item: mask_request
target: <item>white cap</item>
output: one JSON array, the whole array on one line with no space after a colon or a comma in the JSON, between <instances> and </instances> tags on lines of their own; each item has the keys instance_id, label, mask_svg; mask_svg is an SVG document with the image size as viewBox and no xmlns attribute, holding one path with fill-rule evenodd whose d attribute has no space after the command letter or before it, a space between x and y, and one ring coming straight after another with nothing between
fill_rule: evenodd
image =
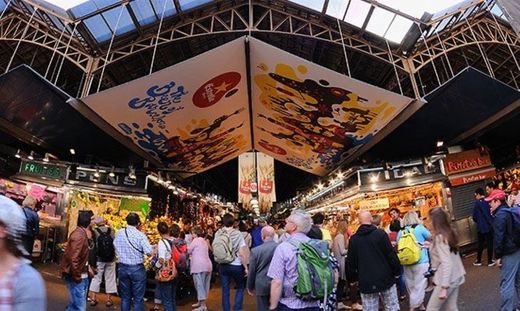
<instances>
[{"instance_id":1,"label":"white cap","mask_svg":"<svg viewBox=\"0 0 520 311\"><path fill-rule=\"evenodd\" d=\"M18 248L25 254L27 253L23 247L20 242L21 236L26 230L26 218L20 206L14 201L0 194L0 221L4 224L7 229L8 233L18 245Z\"/></svg>"}]
</instances>

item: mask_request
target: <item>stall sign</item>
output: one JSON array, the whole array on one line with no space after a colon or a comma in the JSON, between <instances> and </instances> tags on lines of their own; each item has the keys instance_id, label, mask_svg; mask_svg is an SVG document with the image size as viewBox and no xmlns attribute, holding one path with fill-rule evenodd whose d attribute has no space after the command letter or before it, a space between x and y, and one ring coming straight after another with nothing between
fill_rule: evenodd
<instances>
[{"instance_id":1,"label":"stall sign","mask_svg":"<svg viewBox=\"0 0 520 311\"><path fill-rule=\"evenodd\" d=\"M365 171L359 171L359 177L360 185L371 185L375 183L416 177L420 176L436 174L440 173L440 165L438 161L434 163L426 164L421 163L402 165L390 170L386 170L382 168L378 169L373 169Z\"/></svg>"},{"instance_id":2,"label":"stall sign","mask_svg":"<svg viewBox=\"0 0 520 311\"><path fill-rule=\"evenodd\" d=\"M130 178L126 172L114 172L114 177L110 177L109 174L110 170L98 171L99 177L95 177L96 171L91 169L87 170L77 168L75 174L71 172L68 176L67 183L81 186L82 185L90 187L94 186L99 188L103 188L117 190L127 190L143 192L145 191L145 187L146 175L141 174L137 174L135 179Z\"/></svg>"},{"instance_id":3,"label":"stall sign","mask_svg":"<svg viewBox=\"0 0 520 311\"><path fill-rule=\"evenodd\" d=\"M63 165L52 164L44 162L22 160L21 163L19 174L26 176L37 177L45 179L61 180L65 180L67 172L67 167Z\"/></svg>"},{"instance_id":4,"label":"stall sign","mask_svg":"<svg viewBox=\"0 0 520 311\"><path fill-rule=\"evenodd\" d=\"M494 168L487 170L476 173L471 174L467 174L463 176L450 178L450 182L452 186L457 186L474 182L483 180L495 176L496 174L495 168Z\"/></svg>"},{"instance_id":5,"label":"stall sign","mask_svg":"<svg viewBox=\"0 0 520 311\"><path fill-rule=\"evenodd\" d=\"M444 165L445 171L448 176L459 173L473 170L492 166L492 163L489 154L483 154L477 149L456 153L447 155L444 161Z\"/></svg>"},{"instance_id":6,"label":"stall sign","mask_svg":"<svg viewBox=\"0 0 520 311\"><path fill-rule=\"evenodd\" d=\"M363 200L359 202L359 209L362 210L377 210L388 209L390 206L389 200L386 196L385 198L381 198L368 200Z\"/></svg>"}]
</instances>

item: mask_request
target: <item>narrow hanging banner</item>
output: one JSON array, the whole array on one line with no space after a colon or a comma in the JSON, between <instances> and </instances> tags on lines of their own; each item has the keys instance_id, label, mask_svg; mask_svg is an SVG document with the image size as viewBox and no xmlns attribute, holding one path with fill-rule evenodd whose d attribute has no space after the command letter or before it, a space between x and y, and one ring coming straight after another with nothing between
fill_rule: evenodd
<instances>
[{"instance_id":1,"label":"narrow hanging banner","mask_svg":"<svg viewBox=\"0 0 520 311\"><path fill-rule=\"evenodd\" d=\"M258 185L258 196L259 206L261 213L265 213L269 211L272 206L272 203L276 201L275 183L274 170L274 160L272 157L260 152L257 152L257 163Z\"/></svg>"},{"instance_id":2,"label":"narrow hanging banner","mask_svg":"<svg viewBox=\"0 0 520 311\"><path fill-rule=\"evenodd\" d=\"M238 202L243 204L244 209L251 209L251 200L253 195L257 190L256 176L255 167L255 153L251 152L240 154L238 163L239 167L238 196Z\"/></svg>"}]
</instances>

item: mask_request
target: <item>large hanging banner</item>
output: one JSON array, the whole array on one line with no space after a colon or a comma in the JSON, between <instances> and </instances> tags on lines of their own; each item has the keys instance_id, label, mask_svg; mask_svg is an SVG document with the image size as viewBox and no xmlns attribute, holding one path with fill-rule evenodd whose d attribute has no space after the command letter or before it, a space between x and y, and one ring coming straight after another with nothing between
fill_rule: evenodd
<instances>
[{"instance_id":1,"label":"large hanging banner","mask_svg":"<svg viewBox=\"0 0 520 311\"><path fill-rule=\"evenodd\" d=\"M334 168L345 158L367 142L410 103L411 99L356 80L310 62L250 37L252 81L252 92L254 136L254 148L271 156L278 160L306 171L322 176Z\"/></svg>"},{"instance_id":2,"label":"large hanging banner","mask_svg":"<svg viewBox=\"0 0 520 311\"><path fill-rule=\"evenodd\" d=\"M244 38L239 38L195 57L147 76L84 98L83 101L98 114L136 144L168 167L185 177L202 172L236 157L251 148Z\"/></svg>"},{"instance_id":3,"label":"large hanging banner","mask_svg":"<svg viewBox=\"0 0 520 311\"><path fill-rule=\"evenodd\" d=\"M274 165L274 159L270 156L260 152L257 153L257 165L258 187L258 194L259 208L261 213L267 213L271 209L272 205L276 200L275 184Z\"/></svg>"},{"instance_id":4,"label":"large hanging banner","mask_svg":"<svg viewBox=\"0 0 520 311\"><path fill-rule=\"evenodd\" d=\"M255 152L248 152L239 156L239 160L238 163L239 167L238 196L238 203L242 203L245 209L251 209L251 201L253 194L257 192L257 181L255 167Z\"/></svg>"}]
</instances>

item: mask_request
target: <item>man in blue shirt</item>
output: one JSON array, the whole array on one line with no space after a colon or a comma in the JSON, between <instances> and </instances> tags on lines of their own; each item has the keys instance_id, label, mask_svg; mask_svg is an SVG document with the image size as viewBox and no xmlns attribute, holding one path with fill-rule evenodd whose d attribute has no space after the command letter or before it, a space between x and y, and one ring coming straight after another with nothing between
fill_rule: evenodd
<instances>
[{"instance_id":1,"label":"man in blue shirt","mask_svg":"<svg viewBox=\"0 0 520 311\"><path fill-rule=\"evenodd\" d=\"M26 229L21 238L22 243L28 254L28 259L32 259L32 254L34 243L36 237L39 233L39 217L36 211L35 212L37 201L33 196L27 196L24 200L22 204L22 210L24 215L26 219Z\"/></svg>"},{"instance_id":2,"label":"man in blue shirt","mask_svg":"<svg viewBox=\"0 0 520 311\"><path fill-rule=\"evenodd\" d=\"M476 201L474 206L473 211L472 217L477 227L478 243L477 254L477 258L473 265L478 266L482 266L481 260L484 247L484 243L486 242L488 266L494 266L495 262L493 259L493 217L491 216L489 203L485 201L485 194L483 188L477 188L475 191L475 195Z\"/></svg>"}]
</instances>

